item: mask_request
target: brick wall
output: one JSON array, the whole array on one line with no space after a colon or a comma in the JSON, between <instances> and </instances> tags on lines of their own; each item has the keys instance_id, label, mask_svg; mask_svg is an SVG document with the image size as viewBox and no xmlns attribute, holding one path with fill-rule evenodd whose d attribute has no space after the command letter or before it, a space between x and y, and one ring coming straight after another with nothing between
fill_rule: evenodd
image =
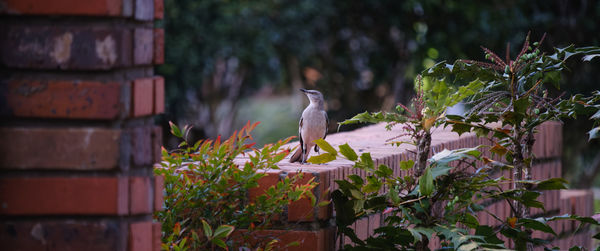
<instances>
[{"instance_id":1,"label":"brick wall","mask_svg":"<svg viewBox=\"0 0 600 251\"><path fill-rule=\"evenodd\" d=\"M287 211L283 216L283 230L270 230L285 236L294 234L303 238L298 247L292 247L287 250L336 250L339 246L340 240L336 240L332 218L335 214L331 205L323 208L313 207L306 201L301 201L288 206ZM392 168L395 175L411 175L412 170L404 171L399 168L399 161L414 158L408 150L414 150L412 146L404 145L397 147L384 144L385 140L403 133L397 127L390 132L385 130L383 125L379 124L352 131L330 135L326 138L333 146L347 143L358 152L370 152L376 165L385 164ZM307 165L291 164L284 160L278 164L282 170L270 170L268 176L260 181L261 188L270 186L280 179L288 175L293 175L301 171L307 174L307 178L314 177L319 184L314 191L318 198L338 188L334 180L343 179L353 174L365 177L365 171L352 168L353 163L343 160L338 160L322 165ZM560 123L552 122L541 125L534 147L534 152L538 158L533 167L533 178L561 177L562 127ZM589 216L593 215L593 201L591 191L586 190L549 191L539 197L546 207L546 212L534 209L532 213L541 216L548 216L568 213ZM580 245L590 249L591 232L585 231L574 235L575 225L571 222L551 222L553 229L562 236L554 240L550 235L538 231L534 232L534 236L553 240L552 244L564 249L573 245ZM433 134L432 151L438 152L444 149L454 149L488 144L487 140L479 138L469 133L459 136L448 129L437 128ZM375 229L382 225L385 215L375 214L360 219L352 226L359 238L365 239L374 233ZM509 206L503 201L489 201L486 209L501 218L509 217ZM479 214L478 219L481 224L498 225L497 221L486 214ZM511 172L504 171L495 175L513 176ZM251 196L261 191L252 191ZM341 243L352 243L347 239ZM431 243L432 248L439 244ZM239 158L240 162L246 161Z\"/></svg>"},{"instance_id":2,"label":"brick wall","mask_svg":"<svg viewBox=\"0 0 600 251\"><path fill-rule=\"evenodd\" d=\"M164 79L153 74L153 66L164 62L164 30L155 28L154 21L163 17L163 0L0 0L0 140L0 218L0 244L3 250L160 250L160 224L153 222L152 213L162 207L162 178L153 176L152 165L160 159L161 129L154 125L153 116L164 112Z\"/></svg>"}]
</instances>

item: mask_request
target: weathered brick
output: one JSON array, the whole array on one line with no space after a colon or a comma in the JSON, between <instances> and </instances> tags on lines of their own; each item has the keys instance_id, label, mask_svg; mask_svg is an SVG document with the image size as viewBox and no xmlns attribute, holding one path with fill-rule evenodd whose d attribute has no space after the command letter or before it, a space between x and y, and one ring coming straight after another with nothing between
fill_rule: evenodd
<instances>
[{"instance_id":1,"label":"weathered brick","mask_svg":"<svg viewBox=\"0 0 600 251\"><path fill-rule=\"evenodd\" d=\"M146 165L151 165L153 161L153 156L152 135L152 127L144 127L135 127L130 129L132 150L131 152L133 165L140 167Z\"/></svg>"},{"instance_id":2,"label":"weathered brick","mask_svg":"<svg viewBox=\"0 0 600 251\"><path fill-rule=\"evenodd\" d=\"M157 19L163 19L164 17L164 0L154 0L154 18Z\"/></svg>"},{"instance_id":3,"label":"weathered brick","mask_svg":"<svg viewBox=\"0 0 600 251\"><path fill-rule=\"evenodd\" d=\"M154 211L160 211L164 210L163 206L164 202L164 195L165 181L165 177L161 175L157 175L159 176L154 176Z\"/></svg>"},{"instance_id":4,"label":"weathered brick","mask_svg":"<svg viewBox=\"0 0 600 251\"><path fill-rule=\"evenodd\" d=\"M152 222L147 221L145 222L139 222L131 223L129 229L129 246L128 251L147 251L152 250L154 242L153 241L153 229Z\"/></svg>"},{"instance_id":5,"label":"weathered brick","mask_svg":"<svg viewBox=\"0 0 600 251\"><path fill-rule=\"evenodd\" d=\"M155 30L154 28L154 48L153 63L156 64L164 64L164 29L160 28L156 28Z\"/></svg>"},{"instance_id":6,"label":"weathered brick","mask_svg":"<svg viewBox=\"0 0 600 251\"><path fill-rule=\"evenodd\" d=\"M133 0L135 3L135 11L134 15L135 19L145 21L149 21L153 20L155 14L154 5L154 0Z\"/></svg>"},{"instance_id":7,"label":"weathered brick","mask_svg":"<svg viewBox=\"0 0 600 251\"><path fill-rule=\"evenodd\" d=\"M42 69L100 70L112 69L116 67L130 66L132 62L132 32L125 28L53 26L39 26L15 24L9 25L0 25L0 29L4 31L0 35L0 63L8 67ZM150 55L152 45L150 41Z\"/></svg>"},{"instance_id":8,"label":"weathered brick","mask_svg":"<svg viewBox=\"0 0 600 251\"><path fill-rule=\"evenodd\" d=\"M153 212L154 205L153 200L154 196L154 192L152 188L151 183L150 177L130 177L129 198L130 199L129 210L131 215L148 214Z\"/></svg>"},{"instance_id":9,"label":"weathered brick","mask_svg":"<svg viewBox=\"0 0 600 251\"><path fill-rule=\"evenodd\" d=\"M161 76L155 76L154 79L154 106L153 113L155 114L159 114L164 113L165 109L165 85L164 78Z\"/></svg>"},{"instance_id":10,"label":"weathered brick","mask_svg":"<svg viewBox=\"0 0 600 251\"><path fill-rule=\"evenodd\" d=\"M0 6L0 13L24 15L79 15L102 16L121 16L124 14L122 8L123 0L89 0L85 1L75 0L55 0L51 1L37 0L3 0Z\"/></svg>"},{"instance_id":11,"label":"weathered brick","mask_svg":"<svg viewBox=\"0 0 600 251\"><path fill-rule=\"evenodd\" d=\"M10 80L5 89L0 89L0 102L7 105L2 115L6 116L48 118L83 119L116 119L126 111L122 111L129 106L122 103L121 94L121 83L115 82L80 81Z\"/></svg>"},{"instance_id":12,"label":"weathered brick","mask_svg":"<svg viewBox=\"0 0 600 251\"><path fill-rule=\"evenodd\" d=\"M0 242L3 250L75 250L98 251L124 251L127 247L127 224L117 220L105 220L93 221L68 219L70 220L8 220L0 222Z\"/></svg>"},{"instance_id":13,"label":"weathered brick","mask_svg":"<svg viewBox=\"0 0 600 251\"><path fill-rule=\"evenodd\" d=\"M154 89L153 78L142 78L134 80L132 87L132 116L135 117L151 115L153 111L154 107Z\"/></svg>"},{"instance_id":14,"label":"weathered brick","mask_svg":"<svg viewBox=\"0 0 600 251\"><path fill-rule=\"evenodd\" d=\"M33 178L21 177L13 178L0 178L0 214L7 215L126 215L128 211L128 178L106 177L37 177Z\"/></svg>"},{"instance_id":15,"label":"weathered brick","mask_svg":"<svg viewBox=\"0 0 600 251\"><path fill-rule=\"evenodd\" d=\"M152 137L153 157L153 162L156 163L160 162L162 157L161 151L162 143L162 127L158 126L154 126L152 129Z\"/></svg>"},{"instance_id":16,"label":"weathered brick","mask_svg":"<svg viewBox=\"0 0 600 251\"><path fill-rule=\"evenodd\" d=\"M133 59L133 63L136 65L151 65L153 62L154 51L153 47L154 43L154 36L153 29L145 28L137 28L134 30Z\"/></svg>"},{"instance_id":17,"label":"weathered brick","mask_svg":"<svg viewBox=\"0 0 600 251\"><path fill-rule=\"evenodd\" d=\"M161 228L162 226L160 222L153 222L152 225L152 240L153 242L152 247L152 251L161 251L161 240L162 230Z\"/></svg>"},{"instance_id":18,"label":"weathered brick","mask_svg":"<svg viewBox=\"0 0 600 251\"><path fill-rule=\"evenodd\" d=\"M11 128L0 128L0 137L5 142L10 142L10 144L1 144L0 149L0 168L7 169L51 169L74 170L100 170L113 169L119 167L121 133L119 129L87 128Z\"/></svg>"}]
</instances>

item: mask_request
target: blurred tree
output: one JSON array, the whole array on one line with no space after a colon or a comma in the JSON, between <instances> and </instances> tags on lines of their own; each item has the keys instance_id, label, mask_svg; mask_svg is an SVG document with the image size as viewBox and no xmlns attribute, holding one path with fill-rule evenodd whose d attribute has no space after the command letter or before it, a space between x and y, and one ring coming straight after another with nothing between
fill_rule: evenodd
<instances>
[{"instance_id":1,"label":"blurred tree","mask_svg":"<svg viewBox=\"0 0 600 251\"><path fill-rule=\"evenodd\" d=\"M321 90L327 98L332 132L337 129L336 123L365 110L378 110L391 108L398 102L406 102L412 94L412 81L417 73L441 60L453 61L458 58L482 59L479 46L483 45L496 51L506 47L505 41L511 41L512 51L516 51L528 31L536 38L547 31L546 46L563 46L573 43L579 46L600 44L598 33L600 26L600 2L592 0L566 1L493 0L489 1L463 0L396 0L362 1L307 0L301 1L279 0L228 1L218 0L165 0L166 64L157 68L158 73L166 76L168 110L165 119L195 125L198 137L214 137L219 134L229 135L240 97L254 93L263 86L271 86L276 93L288 93L302 86ZM564 79L574 87L565 91L586 93L597 88L596 80L600 77L597 62L585 66L572 62L572 73ZM589 147L584 135L573 136L566 133L566 153L575 152ZM572 154L565 158L565 171L577 162L590 166L597 154L584 151L584 155ZM565 124L566 132L575 131L574 127L586 126L586 121ZM600 164L597 171L581 169L576 173L587 174L600 172ZM586 151L599 151L597 146Z\"/></svg>"}]
</instances>

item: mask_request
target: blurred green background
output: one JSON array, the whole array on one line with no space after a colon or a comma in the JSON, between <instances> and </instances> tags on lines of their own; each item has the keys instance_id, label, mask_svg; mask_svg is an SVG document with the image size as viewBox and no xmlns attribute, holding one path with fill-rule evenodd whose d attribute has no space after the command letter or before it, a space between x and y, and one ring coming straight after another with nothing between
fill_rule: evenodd
<instances>
[{"instance_id":1,"label":"blurred green background","mask_svg":"<svg viewBox=\"0 0 600 251\"><path fill-rule=\"evenodd\" d=\"M600 45L600 1L572 0L548 0L544 1L514 0L467 1L447 0L400 1L396 0L367 1L349 0L340 1L326 0L254 0L250 1L204 0L165 0L165 20L157 25L166 29L166 63L156 68L157 73L165 76L167 91L167 113L158 120L165 129L168 121L194 125L193 139L213 138L219 135L226 136L248 120L261 121L254 134L259 145L297 134L297 124L301 112L308 102L298 88L316 89L322 91L327 101L331 132L337 130L336 123L366 110L374 111L391 109L398 102L407 103L413 93L413 80L417 73L439 61L453 61L457 59L484 59L479 45L504 53L509 42L513 53L520 48L528 31L532 31L532 40L537 41L547 32L544 49L572 44L577 46ZM565 123L564 176L572 180L572 187L590 187L600 172L600 146L598 142L588 143L585 133L592 125L584 118ZM577 58L568 63L572 71L563 77L563 90L553 90L554 94L588 93L599 88L600 60L584 64ZM166 138L167 146L175 141Z\"/></svg>"}]
</instances>

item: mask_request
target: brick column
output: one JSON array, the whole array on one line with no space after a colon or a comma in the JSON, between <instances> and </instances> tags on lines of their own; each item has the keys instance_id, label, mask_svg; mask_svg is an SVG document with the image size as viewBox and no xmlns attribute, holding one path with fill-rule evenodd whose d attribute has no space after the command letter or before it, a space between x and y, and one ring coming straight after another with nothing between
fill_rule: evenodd
<instances>
[{"instance_id":1,"label":"brick column","mask_svg":"<svg viewBox=\"0 0 600 251\"><path fill-rule=\"evenodd\" d=\"M153 176L152 165L160 159L161 129L154 125L154 116L164 111L164 78L154 75L153 66L164 62L164 31L154 27L154 20L163 18L163 0L0 0L0 125L0 234L2 250L160 250L160 224L153 222L152 213L162 208L162 178Z\"/></svg>"}]
</instances>

